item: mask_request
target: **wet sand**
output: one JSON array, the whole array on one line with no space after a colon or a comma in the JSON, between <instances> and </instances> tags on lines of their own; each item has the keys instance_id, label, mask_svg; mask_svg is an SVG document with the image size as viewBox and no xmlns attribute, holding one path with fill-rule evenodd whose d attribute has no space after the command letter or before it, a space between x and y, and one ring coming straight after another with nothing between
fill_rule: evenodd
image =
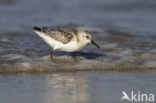
<instances>
[{"instance_id":1,"label":"wet sand","mask_svg":"<svg viewBox=\"0 0 156 103\"><path fill-rule=\"evenodd\" d=\"M136 94L139 90L142 93L151 93L156 94L156 90L155 85L156 78L155 71L143 72L98 72L92 71L94 72L81 72L55 73L49 74L27 75L0 75L0 98L1 102L6 103L20 103L18 102L27 103L96 103L121 103L122 91L124 91L129 94L133 90ZM128 101L124 101L125 103L129 103Z\"/></svg>"},{"instance_id":2,"label":"wet sand","mask_svg":"<svg viewBox=\"0 0 156 103\"><path fill-rule=\"evenodd\" d=\"M132 91L144 93L152 93L156 95L155 81L156 75L155 71L156 67L156 24L155 20L156 16L156 0L143 0L139 1L133 0L80 0L68 0L64 2L59 0L1 0L0 3L0 75L0 101L3 103L121 103L122 91L129 93ZM92 45L89 45L80 52L76 54L78 61L76 62L72 59L70 53L60 52L56 51L56 55L54 56L54 60L51 60L49 55L51 48L39 37L30 29L34 26L47 26L52 28L56 28L60 26L64 26L72 22L78 28L84 29L92 32L93 39L102 47L98 49Z\"/></svg>"}]
</instances>

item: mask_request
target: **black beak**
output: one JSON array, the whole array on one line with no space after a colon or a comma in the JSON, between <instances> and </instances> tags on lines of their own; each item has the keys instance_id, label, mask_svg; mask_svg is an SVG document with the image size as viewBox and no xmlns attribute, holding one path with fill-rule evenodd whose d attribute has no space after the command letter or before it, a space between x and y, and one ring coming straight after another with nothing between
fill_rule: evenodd
<instances>
[{"instance_id":1,"label":"black beak","mask_svg":"<svg viewBox=\"0 0 156 103\"><path fill-rule=\"evenodd\" d=\"M92 39L91 42L93 44L98 48L100 48L100 46L96 44Z\"/></svg>"}]
</instances>

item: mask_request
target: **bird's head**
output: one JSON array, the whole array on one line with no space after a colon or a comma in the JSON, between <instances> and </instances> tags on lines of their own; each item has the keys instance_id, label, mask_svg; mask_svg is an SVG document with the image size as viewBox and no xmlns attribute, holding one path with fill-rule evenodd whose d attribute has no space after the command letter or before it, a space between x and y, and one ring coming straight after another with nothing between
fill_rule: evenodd
<instances>
[{"instance_id":1,"label":"bird's head","mask_svg":"<svg viewBox=\"0 0 156 103\"><path fill-rule=\"evenodd\" d=\"M81 40L85 43L87 44L90 43L94 44L97 48L100 48L99 44L98 46L97 43L96 44L92 38L91 33L87 31L81 31Z\"/></svg>"}]
</instances>

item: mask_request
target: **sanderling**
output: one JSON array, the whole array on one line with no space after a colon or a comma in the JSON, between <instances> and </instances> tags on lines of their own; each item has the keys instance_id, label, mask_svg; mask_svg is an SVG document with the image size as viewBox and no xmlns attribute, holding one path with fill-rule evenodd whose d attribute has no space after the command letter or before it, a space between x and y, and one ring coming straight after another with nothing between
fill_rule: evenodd
<instances>
[{"instance_id":1,"label":"sanderling","mask_svg":"<svg viewBox=\"0 0 156 103\"><path fill-rule=\"evenodd\" d=\"M66 28L52 29L45 27L40 28L38 27L33 27L33 31L39 35L49 46L53 48L53 50L55 50L67 52L72 52L73 57L75 57L75 53L78 51L79 51L89 43L95 44L94 45L98 48L100 48L93 40L90 34L91 33L89 33L85 31L79 30L75 28ZM51 52L51 56L53 59L53 52Z\"/></svg>"}]
</instances>

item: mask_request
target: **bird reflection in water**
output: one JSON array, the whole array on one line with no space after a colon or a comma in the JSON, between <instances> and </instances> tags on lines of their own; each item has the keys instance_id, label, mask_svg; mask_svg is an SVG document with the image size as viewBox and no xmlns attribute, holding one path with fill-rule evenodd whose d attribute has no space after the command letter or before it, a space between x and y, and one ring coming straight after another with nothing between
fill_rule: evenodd
<instances>
[{"instance_id":1,"label":"bird reflection in water","mask_svg":"<svg viewBox=\"0 0 156 103\"><path fill-rule=\"evenodd\" d=\"M55 74L51 75L48 79L49 85L51 89L50 91L51 91L50 95L51 97L47 99L51 99L53 102L53 103L57 102L55 103L73 103L73 102L75 103L88 102L90 97L88 91L89 88L88 87L87 79L81 77L77 75L69 74Z\"/></svg>"}]
</instances>

